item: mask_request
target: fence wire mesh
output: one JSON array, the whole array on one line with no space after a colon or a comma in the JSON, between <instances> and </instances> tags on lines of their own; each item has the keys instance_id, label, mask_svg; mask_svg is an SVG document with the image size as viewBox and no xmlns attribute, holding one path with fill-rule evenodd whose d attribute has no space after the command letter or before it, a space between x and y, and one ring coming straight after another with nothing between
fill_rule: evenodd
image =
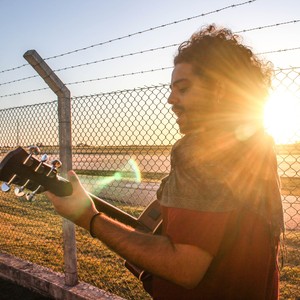
<instances>
[{"instance_id":1,"label":"fence wire mesh","mask_svg":"<svg viewBox=\"0 0 300 300\"><path fill-rule=\"evenodd\" d=\"M155 199L160 179L168 173L170 164L169 157L171 146L180 137L175 120L167 104L169 89L167 85L157 86L72 98L72 134L73 152L72 163L87 190L136 217L140 215L148 204ZM24 197L18 198L11 192L0 194L0 252L8 253L63 273L63 257L61 225L61 218L55 213L43 195L39 195L30 203ZM282 180L282 197L286 228L286 255L285 262L281 270L281 299L299 299L300 272L300 133L299 128L292 133L291 138L294 142L287 145L277 145L278 170ZM50 103L0 110L1 129L0 134L0 160L9 151L20 145L24 147L34 144L49 156L49 161L58 157L58 136L57 101ZM79 279L127 299L148 299L139 282L124 266L124 262L99 241L91 238L87 232L77 228L77 244ZM299 69L289 69L276 71L273 88L292 92L300 103L300 78ZM284 127L283 121L279 119L279 123Z\"/></svg>"}]
</instances>

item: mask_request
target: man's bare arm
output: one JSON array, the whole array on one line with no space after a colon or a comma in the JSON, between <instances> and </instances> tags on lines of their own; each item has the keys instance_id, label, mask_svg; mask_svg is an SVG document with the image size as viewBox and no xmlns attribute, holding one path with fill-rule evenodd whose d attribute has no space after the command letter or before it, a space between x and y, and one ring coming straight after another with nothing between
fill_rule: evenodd
<instances>
[{"instance_id":1,"label":"man's bare arm","mask_svg":"<svg viewBox=\"0 0 300 300\"><path fill-rule=\"evenodd\" d=\"M110 248L125 259L132 262L151 273L161 277L186 288L193 288L200 282L206 271L212 259L211 255L199 248L195 246L183 244L173 244L170 239L164 236L160 236L142 233L123 225L118 222L111 219L104 215L100 215L95 220L93 233Z\"/></svg>"},{"instance_id":2,"label":"man's bare arm","mask_svg":"<svg viewBox=\"0 0 300 300\"><path fill-rule=\"evenodd\" d=\"M125 259L135 264L149 272L186 288L193 288L201 281L209 266L212 260L212 256L207 252L193 245L181 244L174 244L168 237L149 234L139 232L132 228L124 225L119 222L108 217L103 214L101 214L94 218L93 227L93 234L115 252ZM73 186L73 195L61 198L47 192L47 196L51 201L59 214L72 221L79 226L89 230L90 222L91 218L98 212L89 196L81 185L75 173L71 172L69 178Z\"/></svg>"}]
</instances>

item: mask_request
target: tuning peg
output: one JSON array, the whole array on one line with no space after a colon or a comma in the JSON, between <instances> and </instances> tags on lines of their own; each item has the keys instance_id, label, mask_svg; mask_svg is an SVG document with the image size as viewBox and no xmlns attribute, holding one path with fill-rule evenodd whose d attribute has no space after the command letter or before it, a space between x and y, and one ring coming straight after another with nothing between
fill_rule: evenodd
<instances>
[{"instance_id":1,"label":"tuning peg","mask_svg":"<svg viewBox=\"0 0 300 300\"><path fill-rule=\"evenodd\" d=\"M19 197L21 197L25 195L25 189L28 184L30 181L31 180L27 180L24 185L20 187L16 187L14 191L16 196ZM43 156L42 154L41 160L39 164L36 168L35 171L37 172L43 163L48 160L48 156L49 155L45 154ZM32 154L30 155L35 154L35 155L38 154L40 152L38 147L32 146L29 151Z\"/></svg>"},{"instance_id":2,"label":"tuning peg","mask_svg":"<svg viewBox=\"0 0 300 300\"><path fill-rule=\"evenodd\" d=\"M8 183L4 182L3 184L2 182L1 189L3 192L8 192L10 189L10 187Z\"/></svg>"},{"instance_id":3,"label":"tuning peg","mask_svg":"<svg viewBox=\"0 0 300 300\"><path fill-rule=\"evenodd\" d=\"M51 162L52 166L52 168L57 170L62 166L62 162L60 160L56 159Z\"/></svg>"},{"instance_id":4,"label":"tuning peg","mask_svg":"<svg viewBox=\"0 0 300 300\"><path fill-rule=\"evenodd\" d=\"M41 158L41 162L46 162L48 160L48 156L45 152L45 154L43 154Z\"/></svg>"},{"instance_id":5,"label":"tuning peg","mask_svg":"<svg viewBox=\"0 0 300 300\"><path fill-rule=\"evenodd\" d=\"M31 160L29 159L34 155L38 155L40 153L40 149L36 146L30 146L28 149L29 154L28 156L23 163L25 165L31 166L32 164Z\"/></svg>"},{"instance_id":6,"label":"tuning peg","mask_svg":"<svg viewBox=\"0 0 300 300\"><path fill-rule=\"evenodd\" d=\"M55 169L56 171L62 166L62 162L60 160L56 159L51 162L52 167L46 176L50 176ZM39 191L42 186L40 184L37 188L37 189L30 193L27 193L26 196L25 196L28 201L32 201L33 200L35 196ZM41 161L37 168L34 170L36 171L39 169L43 162L45 162L48 158L49 157L45 154L44 154L41 159Z\"/></svg>"},{"instance_id":7,"label":"tuning peg","mask_svg":"<svg viewBox=\"0 0 300 300\"><path fill-rule=\"evenodd\" d=\"M16 177L18 175L14 174L16 175L13 175L11 179L6 183L7 182L3 182L2 186L1 184L1 189L3 192L7 192L10 191L10 185Z\"/></svg>"},{"instance_id":8,"label":"tuning peg","mask_svg":"<svg viewBox=\"0 0 300 300\"><path fill-rule=\"evenodd\" d=\"M26 200L31 201L35 198L34 197L39 191L42 186L40 184L37 188L37 189L30 193L27 193L25 197L26 197Z\"/></svg>"},{"instance_id":9,"label":"tuning peg","mask_svg":"<svg viewBox=\"0 0 300 300\"><path fill-rule=\"evenodd\" d=\"M46 176L54 175L53 174L53 172L55 169L56 173L61 166L62 166L62 162L60 160L56 159L52 161L51 164L52 166L50 170L47 174Z\"/></svg>"},{"instance_id":10,"label":"tuning peg","mask_svg":"<svg viewBox=\"0 0 300 300\"><path fill-rule=\"evenodd\" d=\"M48 160L48 156L47 154L43 154L41 158L40 162L36 168L35 167L35 172L42 173L43 173L44 168L42 167L43 163L47 161Z\"/></svg>"},{"instance_id":11,"label":"tuning peg","mask_svg":"<svg viewBox=\"0 0 300 300\"><path fill-rule=\"evenodd\" d=\"M35 195L33 192L31 193L27 193L25 197L27 199L25 200L32 201Z\"/></svg>"},{"instance_id":12,"label":"tuning peg","mask_svg":"<svg viewBox=\"0 0 300 300\"><path fill-rule=\"evenodd\" d=\"M34 145L32 147L31 145L28 149L28 150L31 155L36 155L40 154L40 150L39 147L38 147Z\"/></svg>"},{"instance_id":13,"label":"tuning peg","mask_svg":"<svg viewBox=\"0 0 300 300\"><path fill-rule=\"evenodd\" d=\"M16 196L19 197L21 197L25 195L25 191L24 191L27 185L30 181L31 180L27 180L24 185L20 187L16 187L14 191Z\"/></svg>"}]
</instances>

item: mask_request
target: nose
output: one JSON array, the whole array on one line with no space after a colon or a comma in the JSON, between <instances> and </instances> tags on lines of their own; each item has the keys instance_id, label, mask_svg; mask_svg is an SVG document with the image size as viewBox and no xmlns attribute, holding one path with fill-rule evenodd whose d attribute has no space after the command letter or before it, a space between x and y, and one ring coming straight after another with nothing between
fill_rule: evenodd
<instances>
[{"instance_id":1,"label":"nose","mask_svg":"<svg viewBox=\"0 0 300 300\"><path fill-rule=\"evenodd\" d=\"M171 90L170 95L169 93L168 101L166 101L170 104L174 104L178 102L178 100L174 92L174 91Z\"/></svg>"}]
</instances>

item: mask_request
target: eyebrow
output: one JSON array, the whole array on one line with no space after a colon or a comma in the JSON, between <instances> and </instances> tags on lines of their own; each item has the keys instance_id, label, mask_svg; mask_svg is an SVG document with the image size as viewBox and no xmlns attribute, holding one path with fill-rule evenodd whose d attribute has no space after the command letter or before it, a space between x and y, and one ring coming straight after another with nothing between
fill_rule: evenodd
<instances>
[{"instance_id":1,"label":"eyebrow","mask_svg":"<svg viewBox=\"0 0 300 300\"><path fill-rule=\"evenodd\" d=\"M182 82L186 82L184 81L188 82L190 80L186 78L182 78L180 79L179 79L175 81L171 84L170 83L170 87L169 85L170 89L173 89L171 88L177 85Z\"/></svg>"}]
</instances>

